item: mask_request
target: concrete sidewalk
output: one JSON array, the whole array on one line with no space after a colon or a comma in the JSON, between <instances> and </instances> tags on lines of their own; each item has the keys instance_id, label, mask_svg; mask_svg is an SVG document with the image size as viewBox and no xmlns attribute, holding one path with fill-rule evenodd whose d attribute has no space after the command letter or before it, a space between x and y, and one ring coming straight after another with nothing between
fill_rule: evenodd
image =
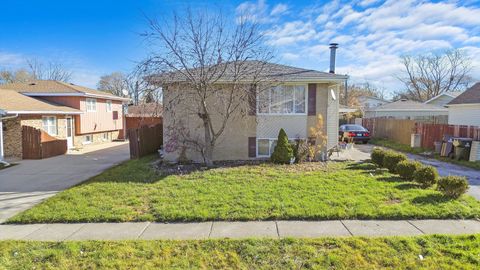
<instances>
[{"instance_id":1,"label":"concrete sidewalk","mask_svg":"<svg viewBox=\"0 0 480 270\"><path fill-rule=\"evenodd\" d=\"M260 237L271 238L297 237L302 238L364 236L410 236L426 234L480 234L480 221L476 220L333 220L331 221L262 221L240 222L210 222L188 223L152 223L148 222L132 223L94 223L60 224L5 225L0 225L0 240L28 240L51 241L78 240L134 240L187 239L232 238L256 238Z\"/></svg>"}]
</instances>

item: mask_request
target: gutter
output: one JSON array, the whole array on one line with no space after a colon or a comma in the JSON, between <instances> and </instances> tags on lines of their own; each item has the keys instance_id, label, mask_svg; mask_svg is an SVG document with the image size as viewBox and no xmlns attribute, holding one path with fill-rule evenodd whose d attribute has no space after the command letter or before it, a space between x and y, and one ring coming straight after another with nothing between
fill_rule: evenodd
<instances>
[{"instance_id":1,"label":"gutter","mask_svg":"<svg viewBox=\"0 0 480 270\"><path fill-rule=\"evenodd\" d=\"M18 114L14 114L16 115L6 117L0 116L0 163L5 165L6 166L10 166L10 164L8 162L4 161L4 155L3 148L4 150L3 141L3 120L6 119L4 120L12 119L18 117Z\"/></svg>"}]
</instances>

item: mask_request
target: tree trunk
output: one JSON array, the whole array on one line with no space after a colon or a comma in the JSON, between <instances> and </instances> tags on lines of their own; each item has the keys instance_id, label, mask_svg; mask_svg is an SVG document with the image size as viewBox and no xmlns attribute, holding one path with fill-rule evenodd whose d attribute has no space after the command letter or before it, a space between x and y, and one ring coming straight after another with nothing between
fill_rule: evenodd
<instances>
[{"instance_id":1,"label":"tree trunk","mask_svg":"<svg viewBox=\"0 0 480 270\"><path fill-rule=\"evenodd\" d=\"M213 151L214 145L212 145L212 139L209 127L209 119L205 117L203 119L205 135L204 137L205 139L205 146L204 157L205 165L209 167L213 166Z\"/></svg>"}]
</instances>

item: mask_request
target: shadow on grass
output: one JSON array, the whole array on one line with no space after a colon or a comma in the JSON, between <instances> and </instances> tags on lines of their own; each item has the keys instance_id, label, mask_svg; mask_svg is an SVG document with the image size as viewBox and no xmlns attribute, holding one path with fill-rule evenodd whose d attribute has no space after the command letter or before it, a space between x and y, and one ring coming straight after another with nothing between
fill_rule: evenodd
<instances>
[{"instance_id":1,"label":"shadow on grass","mask_svg":"<svg viewBox=\"0 0 480 270\"><path fill-rule=\"evenodd\" d=\"M396 188L400 190L406 190L418 188L420 187L416 184L412 183L402 183L404 184L400 184L395 187Z\"/></svg>"},{"instance_id":2,"label":"shadow on grass","mask_svg":"<svg viewBox=\"0 0 480 270\"><path fill-rule=\"evenodd\" d=\"M375 164L367 162L356 162L358 163L349 164L347 167L347 169L354 170L375 170L378 168Z\"/></svg>"},{"instance_id":3,"label":"shadow on grass","mask_svg":"<svg viewBox=\"0 0 480 270\"><path fill-rule=\"evenodd\" d=\"M414 199L412 201L413 204L436 204L445 203L451 201L452 199L441 194L430 194L428 195L417 197Z\"/></svg>"},{"instance_id":4,"label":"shadow on grass","mask_svg":"<svg viewBox=\"0 0 480 270\"><path fill-rule=\"evenodd\" d=\"M390 182L404 182L406 181L398 176L389 176L387 177L382 177L378 178L379 181Z\"/></svg>"}]
</instances>

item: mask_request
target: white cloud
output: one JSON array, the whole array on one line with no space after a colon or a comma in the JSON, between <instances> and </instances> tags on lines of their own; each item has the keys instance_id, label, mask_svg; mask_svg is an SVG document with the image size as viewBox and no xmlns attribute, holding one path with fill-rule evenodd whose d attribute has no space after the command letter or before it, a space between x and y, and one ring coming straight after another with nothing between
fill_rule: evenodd
<instances>
[{"instance_id":1,"label":"white cloud","mask_svg":"<svg viewBox=\"0 0 480 270\"><path fill-rule=\"evenodd\" d=\"M270 15L275 16L275 15L279 15L284 13L288 10L288 6L285 4L279 3L281 4L278 4L274 7L270 13Z\"/></svg>"},{"instance_id":2,"label":"white cloud","mask_svg":"<svg viewBox=\"0 0 480 270\"><path fill-rule=\"evenodd\" d=\"M272 23L270 29L266 31L268 43L282 52L282 59L294 62L290 64L323 70L328 64L328 42L340 42L337 60L338 71L349 73L354 80L369 80L396 90L402 86L395 77L401 70L399 56L406 54L417 54L453 48L467 48L472 58L474 78L480 79L480 8L470 6L459 0L432 1L426 0L385 0L343 1L335 0L321 6L308 6L293 20L285 19L281 22ZM294 7L289 6L289 10L292 15Z\"/></svg>"},{"instance_id":3,"label":"white cloud","mask_svg":"<svg viewBox=\"0 0 480 270\"><path fill-rule=\"evenodd\" d=\"M5 68L6 69L15 68L25 63L25 56L21 54L6 52L4 52L0 51L0 70Z\"/></svg>"}]
</instances>

